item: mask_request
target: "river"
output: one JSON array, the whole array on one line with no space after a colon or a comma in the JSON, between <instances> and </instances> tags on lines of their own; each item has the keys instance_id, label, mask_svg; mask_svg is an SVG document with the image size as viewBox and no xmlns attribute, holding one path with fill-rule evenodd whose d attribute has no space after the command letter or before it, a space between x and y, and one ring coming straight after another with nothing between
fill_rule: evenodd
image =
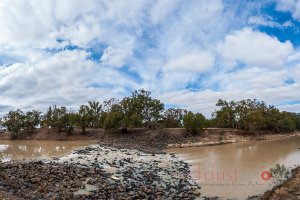
<instances>
[{"instance_id":1,"label":"river","mask_svg":"<svg viewBox=\"0 0 300 200\"><path fill-rule=\"evenodd\" d=\"M173 152L185 161L191 164L192 177L201 185L201 194L210 197L217 196L225 199L230 198L245 199L249 196L260 194L273 187L274 185L274 181L268 177L269 169L274 167L276 163L283 164L287 167L292 168L300 164L300 137L295 138L278 140L276 141L254 141L222 145L215 146L195 147L167 149L167 152Z\"/></svg>"},{"instance_id":2,"label":"river","mask_svg":"<svg viewBox=\"0 0 300 200\"><path fill-rule=\"evenodd\" d=\"M74 149L80 147L89 145L94 143L91 141L55 141L33 140L0 140L0 158L3 162L8 161L15 160L17 161L24 160L28 161L36 159L47 159L53 157L57 157L62 156L68 153Z\"/></svg>"}]
</instances>

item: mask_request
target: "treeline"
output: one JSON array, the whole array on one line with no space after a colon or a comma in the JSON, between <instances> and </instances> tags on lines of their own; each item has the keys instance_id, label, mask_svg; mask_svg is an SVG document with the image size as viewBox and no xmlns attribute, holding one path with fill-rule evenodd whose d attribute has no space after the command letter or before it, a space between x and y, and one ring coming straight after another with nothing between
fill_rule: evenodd
<instances>
[{"instance_id":1,"label":"treeline","mask_svg":"<svg viewBox=\"0 0 300 200\"><path fill-rule=\"evenodd\" d=\"M106 131L113 132L119 131L126 132L131 128L139 128L146 127L150 129L163 128L185 128L186 132L194 134L197 133L207 126L211 127L234 128L252 131L275 131L279 132L288 131L293 131L300 128L300 115L288 112L281 112L273 106L268 106L264 103L256 100L226 101L220 99L215 106L221 107L213 113L212 118L208 120L200 113L194 113L185 109L175 108L164 109L164 104L159 100L151 97L151 92L142 89L134 91L131 95L120 100L113 98L104 102L90 101L85 105L81 105L75 112L65 107L50 106L48 110L44 113L35 110L24 112L19 109L11 111L2 118L0 124L17 137L19 134L32 132L38 127L47 127L55 129L59 132L66 132L71 134L74 128L81 128L84 135L87 128L104 128Z\"/></svg>"},{"instance_id":2,"label":"treeline","mask_svg":"<svg viewBox=\"0 0 300 200\"><path fill-rule=\"evenodd\" d=\"M213 117L210 122L210 125L220 127L227 128L231 128L242 129L252 131L266 131L285 132L297 130L300 130L300 114L293 113L289 112L281 111L273 106L267 106L264 101L250 100L250 99L238 101L232 101L228 102L220 99L215 105L221 108L213 113Z\"/></svg>"},{"instance_id":3,"label":"treeline","mask_svg":"<svg viewBox=\"0 0 300 200\"><path fill-rule=\"evenodd\" d=\"M102 103L95 101L90 101L85 105L81 105L78 111L69 110L65 107L50 106L45 114L35 110L24 112L20 109L13 111L11 111L1 119L1 125L11 132L18 136L19 134L32 132L39 126L55 129L59 132L66 132L71 134L74 128L81 128L83 135L86 131L86 128L103 128L108 131L113 132L120 131L127 132L129 128L137 128L146 127L150 129L154 129L162 127L173 128L185 127L188 133L196 133L202 130L207 125L207 121L203 115L199 113L195 113L182 109L176 109L172 108L164 110L164 104L159 100L151 97L151 92L142 89L132 92L131 96L125 97L121 100L115 99L113 98Z\"/></svg>"}]
</instances>

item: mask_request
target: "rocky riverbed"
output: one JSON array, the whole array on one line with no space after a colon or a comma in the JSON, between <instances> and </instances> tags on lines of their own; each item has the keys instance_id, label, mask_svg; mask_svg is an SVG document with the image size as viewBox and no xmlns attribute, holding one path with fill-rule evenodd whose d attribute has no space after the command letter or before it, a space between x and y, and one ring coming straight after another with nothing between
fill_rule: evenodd
<instances>
[{"instance_id":1,"label":"rocky riverbed","mask_svg":"<svg viewBox=\"0 0 300 200\"><path fill-rule=\"evenodd\" d=\"M149 154L135 150L119 149L107 147L99 145L92 145L90 146L78 149L63 157L50 160L44 160L35 162L19 163L6 163L2 164L2 169L0 173L0 190L12 195L17 198L22 199L195 199L200 198L200 188L196 183L191 180L190 175L189 166L178 158L171 154Z\"/></svg>"}]
</instances>

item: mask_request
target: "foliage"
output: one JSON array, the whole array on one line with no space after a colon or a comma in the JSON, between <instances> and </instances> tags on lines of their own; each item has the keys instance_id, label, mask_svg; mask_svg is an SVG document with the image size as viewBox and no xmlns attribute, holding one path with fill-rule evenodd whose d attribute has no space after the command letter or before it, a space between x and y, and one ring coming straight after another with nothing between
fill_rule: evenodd
<instances>
[{"instance_id":1,"label":"foliage","mask_svg":"<svg viewBox=\"0 0 300 200\"><path fill-rule=\"evenodd\" d=\"M41 117L39 112L35 110L29 111L25 113L19 109L15 111L9 111L9 113L2 118L1 122L1 126L2 126L6 127L8 131L12 133L12 137L13 139L18 138L19 135L23 133L28 133L33 131L37 125L39 125Z\"/></svg>"},{"instance_id":2,"label":"foliage","mask_svg":"<svg viewBox=\"0 0 300 200\"><path fill-rule=\"evenodd\" d=\"M122 117L123 117L121 112L113 111L108 113L107 114L107 115L104 121L104 129L109 131L112 132L113 132L119 129L122 125Z\"/></svg>"},{"instance_id":3,"label":"foliage","mask_svg":"<svg viewBox=\"0 0 300 200\"><path fill-rule=\"evenodd\" d=\"M272 167L270 170L270 171L272 178L272 179L274 183L279 184L283 182L287 177L289 172L287 167L284 166L286 165L280 165L278 162L273 169Z\"/></svg>"},{"instance_id":4,"label":"foliage","mask_svg":"<svg viewBox=\"0 0 300 200\"><path fill-rule=\"evenodd\" d=\"M15 111L9 111L9 113L3 117L2 122L2 126L5 126L9 132L17 133L23 129L24 128L25 120L25 116L24 112L19 109Z\"/></svg>"},{"instance_id":5,"label":"foliage","mask_svg":"<svg viewBox=\"0 0 300 200\"><path fill-rule=\"evenodd\" d=\"M102 104L101 106L100 102L94 101L89 101L88 104L87 108L86 106L87 111L89 114L90 122L90 126L94 128L100 128L102 126L100 122L100 118L103 111L102 110Z\"/></svg>"},{"instance_id":6,"label":"foliage","mask_svg":"<svg viewBox=\"0 0 300 200\"><path fill-rule=\"evenodd\" d=\"M131 106L136 115L140 115L141 118L145 124L149 128L155 128L159 119L162 117L161 114L164 108L164 104L159 101L161 100L155 99L154 99L150 96L152 92L142 89L140 90L135 90L132 94L130 98Z\"/></svg>"},{"instance_id":7,"label":"foliage","mask_svg":"<svg viewBox=\"0 0 300 200\"><path fill-rule=\"evenodd\" d=\"M232 101L228 102L220 99L216 105L217 106L222 107L213 114L214 120L217 126L227 128L235 128L248 130L253 131L267 130L280 132L287 131L293 131L300 127L300 116L294 113L285 112L281 112L273 106L268 106L263 102L257 101L256 99L252 100L248 99L239 101Z\"/></svg>"},{"instance_id":8,"label":"foliage","mask_svg":"<svg viewBox=\"0 0 300 200\"><path fill-rule=\"evenodd\" d=\"M86 129L90 124L92 120L92 116L90 115L88 106L84 105L81 105L77 115L76 118L76 124L80 127L81 127L83 135L84 134L86 133Z\"/></svg>"},{"instance_id":9,"label":"foliage","mask_svg":"<svg viewBox=\"0 0 300 200\"><path fill-rule=\"evenodd\" d=\"M43 122L43 125L48 127L55 128L59 131L58 132L66 131L67 133L71 134L74 127L76 123L77 116L76 114L69 111L67 111L66 107L61 107L59 108L55 106L51 106L53 107L50 107L45 115L42 124Z\"/></svg>"},{"instance_id":10,"label":"foliage","mask_svg":"<svg viewBox=\"0 0 300 200\"><path fill-rule=\"evenodd\" d=\"M206 127L206 120L204 116L202 114L198 113L194 114L194 113L190 111L185 115L183 117L183 125L187 132L191 132L189 133L195 134L202 130L202 129Z\"/></svg>"},{"instance_id":11,"label":"foliage","mask_svg":"<svg viewBox=\"0 0 300 200\"><path fill-rule=\"evenodd\" d=\"M213 127L234 128L252 131L271 131L284 132L293 131L297 129L300 130L300 114L288 112L282 112L273 106L268 106L262 101L253 100L249 99L237 101L228 101L220 99L216 105L219 109L214 112L211 119L207 120L202 114L189 112L187 110L178 108L171 108L164 110L164 104L159 100L151 97L151 91L142 90L136 90L129 96L125 97L121 100L112 98L101 103L97 101L90 101L85 105L81 105L77 112L72 112L65 107L51 106L41 119L41 113L35 110L24 112L19 109L15 111L11 111L1 119L1 126L7 130L17 135L21 133L31 132L39 125L54 128L60 132L64 131L71 134L74 127L81 128L84 135L86 128L105 128L106 130L113 131L120 129L124 132L129 128L147 127L154 130L159 125L168 128L179 128L183 127L189 132L194 133L198 132L207 126Z\"/></svg>"},{"instance_id":12,"label":"foliage","mask_svg":"<svg viewBox=\"0 0 300 200\"><path fill-rule=\"evenodd\" d=\"M172 108L166 109L163 115L163 126L166 128L179 128L183 126L183 117L187 112L186 110L177 108L178 109Z\"/></svg>"}]
</instances>

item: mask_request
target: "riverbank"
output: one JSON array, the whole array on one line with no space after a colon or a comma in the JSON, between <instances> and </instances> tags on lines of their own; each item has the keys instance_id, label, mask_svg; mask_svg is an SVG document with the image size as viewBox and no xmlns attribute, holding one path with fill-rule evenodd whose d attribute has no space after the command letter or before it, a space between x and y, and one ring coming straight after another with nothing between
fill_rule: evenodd
<instances>
[{"instance_id":1,"label":"riverbank","mask_svg":"<svg viewBox=\"0 0 300 200\"><path fill-rule=\"evenodd\" d=\"M92 145L87 147L77 149L66 156L52 160L43 160L38 162L16 163L6 163L2 164L0 187L0 191L5 194L9 194L21 199L116 199L196 199L200 194L200 189L195 182L191 181L189 165L180 160L172 154L147 154L138 150L119 149L97 145Z\"/></svg>"},{"instance_id":2,"label":"riverbank","mask_svg":"<svg viewBox=\"0 0 300 200\"><path fill-rule=\"evenodd\" d=\"M273 200L288 199L293 200L300 199L300 166L299 166L292 171L292 176L283 183L280 185L275 187L270 191L266 192L263 197L263 199L275 199Z\"/></svg>"},{"instance_id":3,"label":"riverbank","mask_svg":"<svg viewBox=\"0 0 300 200\"><path fill-rule=\"evenodd\" d=\"M267 191L262 195L249 198L249 200L287 200L285 199L294 200L299 200L300 198L300 166L299 166L292 170L292 176L286 180L281 184L272 188L270 191Z\"/></svg>"},{"instance_id":4,"label":"riverbank","mask_svg":"<svg viewBox=\"0 0 300 200\"><path fill-rule=\"evenodd\" d=\"M82 135L81 130L76 128L71 135L63 132L60 133L51 129L43 128L37 130L31 134L26 135L20 138L22 140L55 140L70 141L91 140L95 140L100 144L117 148L135 149L150 153L162 153L164 149L173 148L196 147L202 146L217 145L249 141L262 140L278 140L288 138L296 137L300 136L300 132L283 133L261 132L252 133L245 131L236 129L216 128L208 128L196 135L186 134L185 129L181 128L165 128L154 130L140 128L138 129L131 129L126 133L116 132L118 133L107 133L102 129L87 129L86 134ZM9 140L11 135L7 132L2 132L0 135L0 140Z\"/></svg>"},{"instance_id":5,"label":"riverbank","mask_svg":"<svg viewBox=\"0 0 300 200\"><path fill-rule=\"evenodd\" d=\"M222 132L218 131L214 133L213 130L210 130L209 133L203 134L201 139L200 141L196 141L184 143L172 143L167 145L165 149L176 148L197 147L205 146L218 145L233 143L252 141L263 140L275 141L276 140L287 139L295 137L300 137L300 131L288 133L278 133L262 132L258 132L255 134L253 134L245 132L241 132L237 130L229 130Z\"/></svg>"}]
</instances>

